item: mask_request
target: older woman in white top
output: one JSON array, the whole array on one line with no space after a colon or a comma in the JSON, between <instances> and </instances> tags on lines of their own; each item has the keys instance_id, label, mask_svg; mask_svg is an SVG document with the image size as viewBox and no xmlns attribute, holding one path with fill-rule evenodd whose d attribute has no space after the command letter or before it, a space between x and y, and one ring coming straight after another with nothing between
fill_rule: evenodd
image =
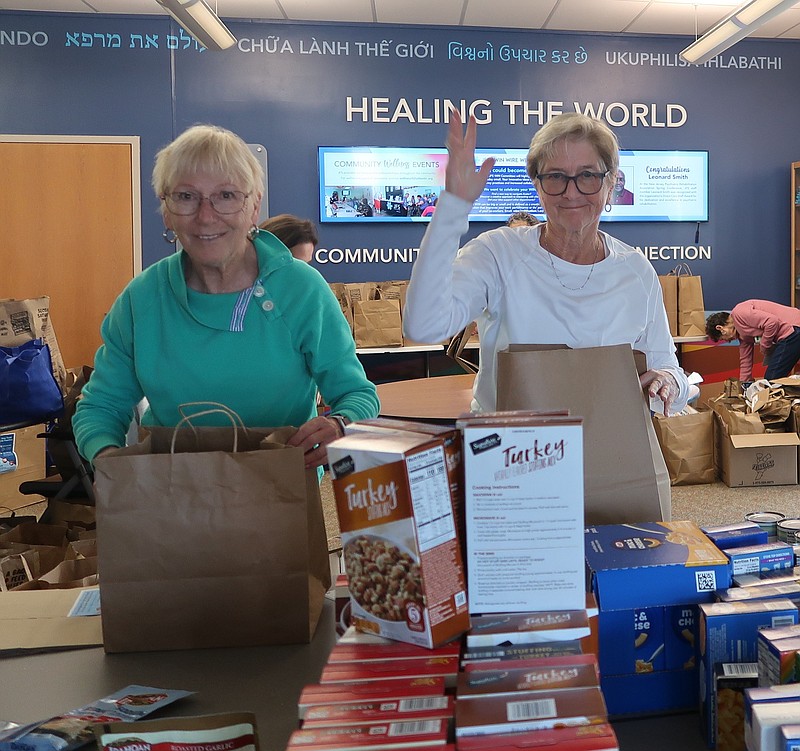
<instances>
[{"instance_id":1,"label":"older woman in white top","mask_svg":"<svg viewBox=\"0 0 800 751\"><path fill-rule=\"evenodd\" d=\"M599 230L600 217L609 201L618 169L618 142L606 124L578 113L558 115L539 130L531 142L526 168L537 190L548 220L535 226L493 229L468 242L459 252L460 237L468 228L468 211L483 191L495 161L487 159L477 171L475 166L476 122L471 117L465 130L458 112L452 111L447 142L449 155L445 186L415 262L406 299L404 327L407 336L416 341L442 341L476 319L480 337L480 370L475 381L473 409L483 412L496 409L496 354L512 343L565 344L573 348L626 344L646 354L648 370L639 379L651 399L660 399L666 412L683 409L688 395L688 383L676 357L656 273L643 254Z\"/></svg>"}]
</instances>

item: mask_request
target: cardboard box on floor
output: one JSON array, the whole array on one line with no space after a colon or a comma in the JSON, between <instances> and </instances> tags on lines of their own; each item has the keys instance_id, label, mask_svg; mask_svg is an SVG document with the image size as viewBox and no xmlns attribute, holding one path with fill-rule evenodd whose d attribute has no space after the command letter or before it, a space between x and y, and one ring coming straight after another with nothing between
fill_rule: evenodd
<instances>
[{"instance_id":1,"label":"cardboard box on floor","mask_svg":"<svg viewBox=\"0 0 800 751\"><path fill-rule=\"evenodd\" d=\"M497 410L537 409L541 410L570 409L570 414L584 418L585 520L587 524L603 524L669 520L671 516L671 498L670 479L652 424L649 407L644 398L637 374L646 371L643 354L635 352L627 345L574 349L559 345L511 345L497 356Z\"/></svg>"},{"instance_id":2,"label":"cardboard box on floor","mask_svg":"<svg viewBox=\"0 0 800 751\"><path fill-rule=\"evenodd\" d=\"M723 482L730 487L747 487L777 485L794 485L798 483L798 449L800 438L797 433L766 433L757 414L744 415L729 408L723 400L712 403L715 413L715 441L719 475Z\"/></svg>"},{"instance_id":3,"label":"cardboard box on floor","mask_svg":"<svg viewBox=\"0 0 800 751\"><path fill-rule=\"evenodd\" d=\"M12 510L41 501L41 496L24 495L19 492L19 487L22 482L41 479L45 476L45 439L36 437L45 430L45 425L35 425L13 431L0 432L0 502L0 506Z\"/></svg>"}]
</instances>

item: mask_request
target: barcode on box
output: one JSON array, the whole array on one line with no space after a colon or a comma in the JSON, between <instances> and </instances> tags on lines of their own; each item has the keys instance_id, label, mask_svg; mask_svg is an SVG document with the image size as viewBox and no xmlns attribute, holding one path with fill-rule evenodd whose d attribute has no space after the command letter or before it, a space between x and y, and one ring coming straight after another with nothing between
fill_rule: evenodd
<instances>
[{"instance_id":1,"label":"barcode on box","mask_svg":"<svg viewBox=\"0 0 800 751\"><path fill-rule=\"evenodd\" d=\"M406 712L424 710L428 710L445 709L448 705L448 698L445 696L436 696L434 697L427 697L421 698L400 700L398 708L398 712Z\"/></svg>"},{"instance_id":2,"label":"barcode on box","mask_svg":"<svg viewBox=\"0 0 800 751\"><path fill-rule=\"evenodd\" d=\"M699 571L695 572L696 580L696 591L700 592L705 591L712 591L716 589L716 575L714 570L707 570L705 571Z\"/></svg>"},{"instance_id":3,"label":"barcode on box","mask_svg":"<svg viewBox=\"0 0 800 751\"><path fill-rule=\"evenodd\" d=\"M749 677L758 675L758 663L723 663L723 675L727 677L733 676L738 677Z\"/></svg>"},{"instance_id":4,"label":"barcode on box","mask_svg":"<svg viewBox=\"0 0 800 751\"><path fill-rule=\"evenodd\" d=\"M543 699L529 701L509 702L507 706L507 717L508 721L515 721L548 718L556 716L556 704L554 699Z\"/></svg>"},{"instance_id":5,"label":"barcode on box","mask_svg":"<svg viewBox=\"0 0 800 751\"><path fill-rule=\"evenodd\" d=\"M422 734L435 733L441 730L442 725L440 720L427 720L423 721L390 723L388 735L393 737Z\"/></svg>"},{"instance_id":6,"label":"barcode on box","mask_svg":"<svg viewBox=\"0 0 800 751\"><path fill-rule=\"evenodd\" d=\"M461 607L466 604L466 593L462 590L454 595L454 601L456 608Z\"/></svg>"}]
</instances>

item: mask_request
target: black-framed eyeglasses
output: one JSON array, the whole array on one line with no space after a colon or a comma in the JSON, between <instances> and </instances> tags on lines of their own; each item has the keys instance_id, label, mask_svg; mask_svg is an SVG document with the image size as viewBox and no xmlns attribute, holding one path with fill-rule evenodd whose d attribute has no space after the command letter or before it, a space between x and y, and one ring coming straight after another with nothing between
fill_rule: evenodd
<instances>
[{"instance_id":1,"label":"black-framed eyeglasses","mask_svg":"<svg viewBox=\"0 0 800 751\"><path fill-rule=\"evenodd\" d=\"M604 179L608 174L608 170L601 172L583 171L576 175L570 176L560 172L542 173L536 175L544 192L551 196L559 196L566 192L570 181L574 181L577 190L584 195L594 195L602 189Z\"/></svg>"},{"instance_id":2,"label":"black-framed eyeglasses","mask_svg":"<svg viewBox=\"0 0 800 751\"><path fill-rule=\"evenodd\" d=\"M160 196L170 212L176 215L193 215L199 210L203 200L207 200L212 208L219 214L233 214L242 210L249 195L250 194L234 190L223 190L206 196L193 191L177 191Z\"/></svg>"}]
</instances>

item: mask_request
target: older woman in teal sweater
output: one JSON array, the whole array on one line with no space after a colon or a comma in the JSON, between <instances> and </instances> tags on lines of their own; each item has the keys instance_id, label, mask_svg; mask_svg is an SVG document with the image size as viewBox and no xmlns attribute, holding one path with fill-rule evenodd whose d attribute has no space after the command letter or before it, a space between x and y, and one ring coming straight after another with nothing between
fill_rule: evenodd
<instances>
[{"instance_id":1,"label":"older woman in teal sweater","mask_svg":"<svg viewBox=\"0 0 800 751\"><path fill-rule=\"evenodd\" d=\"M322 276L308 264L297 261L276 237L257 228L264 171L240 137L216 126L193 126L157 154L152 183L161 203L167 241L179 240L181 249L148 268L125 287L102 324L103 343L97 353L94 370L72 422L79 451L90 461L109 448L122 446L137 404L145 397L149 405L141 421L143 425L175 426L181 419L179 405L192 402L221 402L238 414L246 425L257 427L300 426L288 443L304 448L307 467L325 464L327 443L341 435L347 421L375 417L379 405L374 385L368 381L356 355L353 339L338 303ZM331 409L331 417L317 416L316 397L318 390ZM228 424L225 417L212 415L200 418L197 424Z\"/></svg>"}]
</instances>

